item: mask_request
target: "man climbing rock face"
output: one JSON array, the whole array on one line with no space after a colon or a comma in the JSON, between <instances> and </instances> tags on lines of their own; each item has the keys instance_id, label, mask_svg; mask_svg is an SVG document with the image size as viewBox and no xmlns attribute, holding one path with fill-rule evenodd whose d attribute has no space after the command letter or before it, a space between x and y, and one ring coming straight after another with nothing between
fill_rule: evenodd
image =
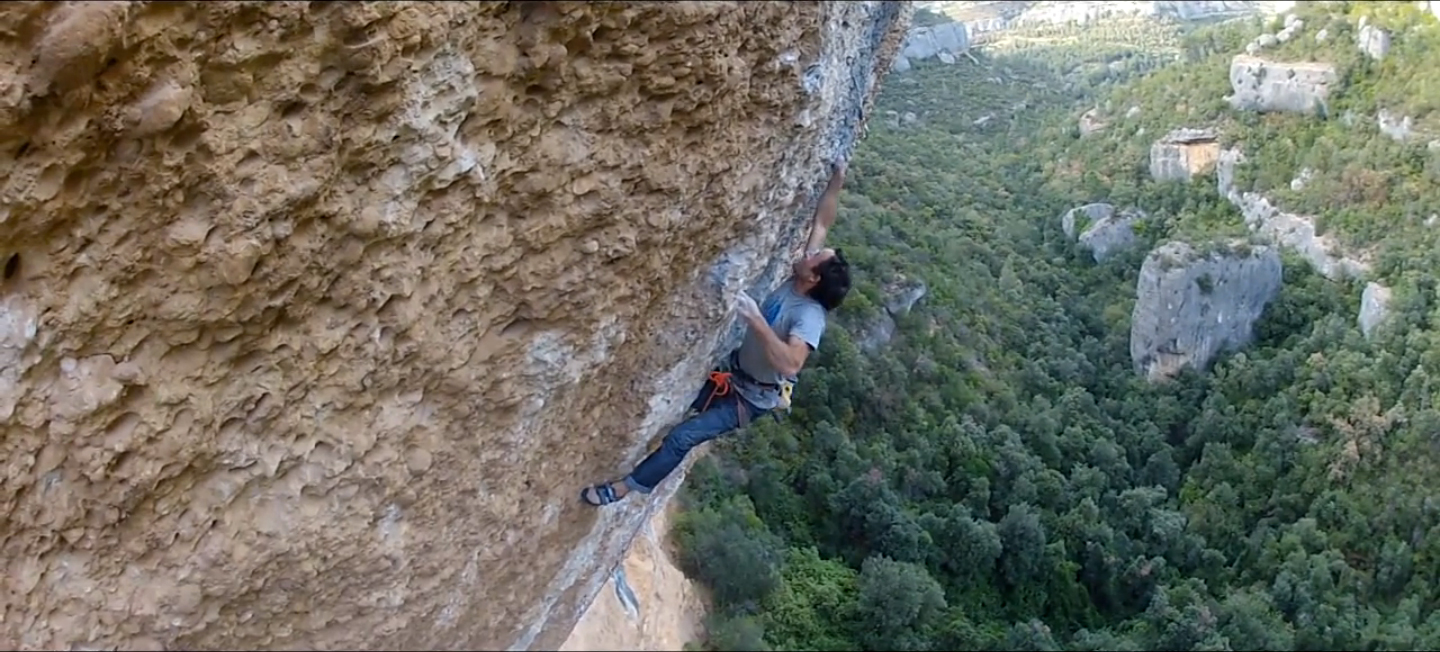
<instances>
[{"instance_id":1,"label":"man climbing rock face","mask_svg":"<svg viewBox=\"0 0 1440 652\"><path fill-rule=\"evenodd\" d=\"M701 444L728 434L756 418L781 407L788 408L790 389L811 352L817 349L827 323L827 314L840 306L851 287L848 264L839 250L824 248L824 242L838 212L838 198L847 168L843 162L833 165L831 178L818 204L804 257L794 263L791 277L758 305L744 290L736 298L735 309L748 328L741 346L727 358L728 371L713 371L690 408L695 412L667 434L660 447L651 453L622 481L597 484L582 490L581 498L595 507L614 503L633 491L647 494L679 466L689 451Z\"/></svg>"}]
</instances>

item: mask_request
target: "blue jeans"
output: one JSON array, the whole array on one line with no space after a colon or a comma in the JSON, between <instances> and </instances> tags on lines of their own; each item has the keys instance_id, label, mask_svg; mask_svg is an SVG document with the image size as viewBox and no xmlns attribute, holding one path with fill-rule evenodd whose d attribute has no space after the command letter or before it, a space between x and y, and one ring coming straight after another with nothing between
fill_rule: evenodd
<instances>
[{"instance_id":1,"label":"blue jeans","mask_svg":"<svg viewBox=\"0 0 1440 652\"><path fill-rule=\"evenodd\" d=\"M714 397L707 408L705 404L716 387L708 380L692 403L691 408L700 412L677 425L666 435L660 447L641 461L625 479L626 486L631 490L648 494L663 480L679 466L690 450L702 444L733 432L740 426L740 415L738 409L742 401L750 422L768 412L757 407L740 397L733 387L727 395Z\"/></svg>"}]
</instances>

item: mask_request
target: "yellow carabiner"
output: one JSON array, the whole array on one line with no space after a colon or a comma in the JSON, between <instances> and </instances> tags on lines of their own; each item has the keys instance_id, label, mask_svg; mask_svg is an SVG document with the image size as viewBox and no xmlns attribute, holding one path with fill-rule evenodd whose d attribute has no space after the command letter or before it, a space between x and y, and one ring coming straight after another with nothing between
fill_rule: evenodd
<instances>
[{"instance_id":1,"label":"yellow carabiner","mask_svg":"<svg viewBox=\"0 0 1440 652\"><path fill-rule=\"evenodd\" d=\"M783 409L788 411L791 406L791 397L793 389L793 383L786 381L782 381L780 384L780 405Z\"/></svg>"}]
</instances>

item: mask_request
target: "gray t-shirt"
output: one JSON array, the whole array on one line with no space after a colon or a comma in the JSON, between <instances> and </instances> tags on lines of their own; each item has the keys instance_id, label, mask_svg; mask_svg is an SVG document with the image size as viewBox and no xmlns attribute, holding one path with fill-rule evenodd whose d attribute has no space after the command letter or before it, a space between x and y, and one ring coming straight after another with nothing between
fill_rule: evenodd
<instances>
[{"instance_id":1,"label":"gray t-shirt","mask_svg":"<svg viewBox=\"0 0 1440 652\"><path fill-rule=\"evenodd\" d=\"M817 350L827 322L826 311L813 298L794 292L794 278L792 277L771 293L760 305L761 313L782 341L788 341L791 336L797 336L807 343L812 351ZM778 385L783 380L794 381L794 377L786 380L768 362L761 341L748 329L734 360L742 372L760 382ZM758 387L737 376L734 384L738 393L758 408L769 410L778 407L780 400L779 388Z\"/></svg>"}]
</instances>

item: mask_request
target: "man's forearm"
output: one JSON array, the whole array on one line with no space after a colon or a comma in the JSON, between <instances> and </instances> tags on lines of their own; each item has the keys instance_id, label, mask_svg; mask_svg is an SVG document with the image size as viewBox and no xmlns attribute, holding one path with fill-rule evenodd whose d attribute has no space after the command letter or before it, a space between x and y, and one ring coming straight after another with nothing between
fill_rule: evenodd
<instances>
[{"instance_id":1,"label":"man's forearm","mask_svg":"<svg viewBox=\"0 0 1440 652\"><path fill-rule=\"evenodd\" d=\"M793 359L791 349L773 330L763 319L749 319L747 324L760 342L765 356L771 367L785 376L794 376L798 371L798 362Z\"/></svg>"},{"instance_id":2,"label":"man's forearm","mask_svg":"<svg viewBox=\"0 0 1440 652\"><path fill-rule=\"evenodd\" d=\"M827 186L818 203L814 217L810 236L807 242L807 251L813 251L822 248L829 230L835 222L838 212L839 195L844 183L844 167L836 167Z\"/></svg>"}]
</instances>

